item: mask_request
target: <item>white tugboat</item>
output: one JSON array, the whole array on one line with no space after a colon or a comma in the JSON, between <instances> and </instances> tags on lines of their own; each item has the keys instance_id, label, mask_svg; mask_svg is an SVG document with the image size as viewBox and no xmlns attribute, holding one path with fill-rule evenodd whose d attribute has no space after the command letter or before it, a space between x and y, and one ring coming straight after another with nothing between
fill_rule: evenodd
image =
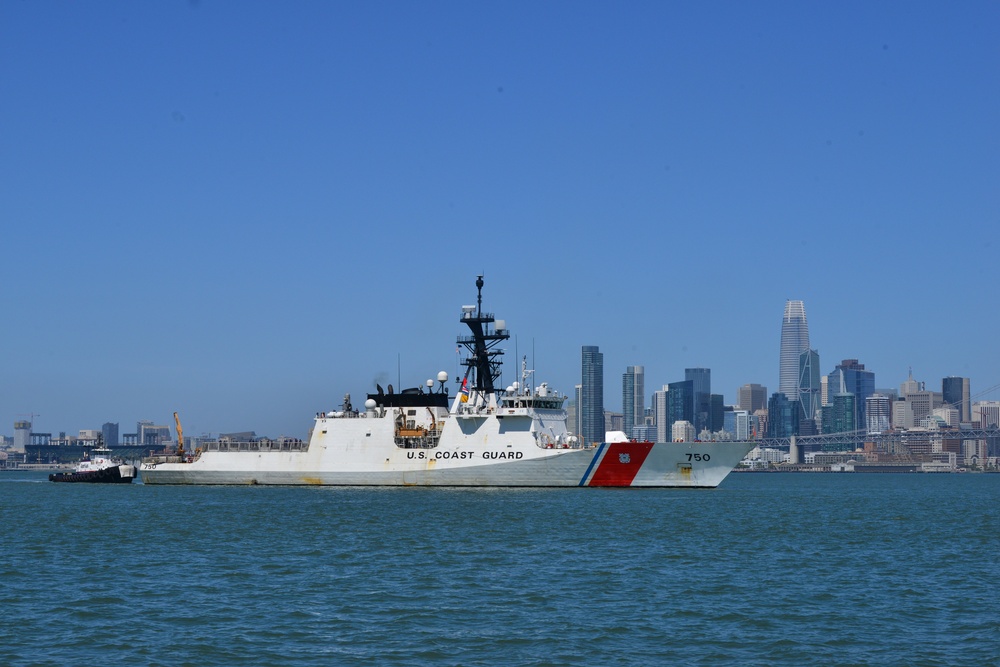
<instances>
[{"instance_id":1,"label":"white tugboat","mask_svg":"<svg viewBox=\"0 0 1000 667\"><path fill-rule=\"evenodd\" d=\"M130 483L136 478L136 467L113 457L110 449L101 447L93 450L94 457L87 453L82 461L71 471L49 474L49 480L56 482L111 483Z\"/></svg>"},{"instance_id":2,"label":"white tugboat","mask_svg":"<svg viewBox=\"0 0 1000 667\"><path fill-rule=\"evenodd\" d=\"M145 484L383 485L569 487L573 486L716 487L754 445L748 442L633 442L582 443L567 430L566 398L543 383L531 390L527 382L530 372L522 368L522 382L497 390L503 352L496 346L510 337L504 322L481 310L483 279L479 275L477 306L463 306L461 321L472 333L457 340L467 350L466 371L458 393L450 398L445 387L449 374L442 372L423 386L394 393L391 386L368 395L362 412L353 408L348 394L339 410L317 414L308 442L292 439L245 442L213 441L191 456L145 458L140 469Z\"/></svg>"}]
</instances>

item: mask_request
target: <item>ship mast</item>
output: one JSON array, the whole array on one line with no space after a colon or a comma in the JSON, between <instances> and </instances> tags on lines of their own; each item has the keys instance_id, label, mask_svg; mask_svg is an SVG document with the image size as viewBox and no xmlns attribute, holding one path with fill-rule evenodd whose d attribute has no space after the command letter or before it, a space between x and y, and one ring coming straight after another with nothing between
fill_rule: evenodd
<instances>
[{"instance_id":1,"label":"ship mast","mask_svg":"<svg viewBox=\"0 0 1000 667\"><path fill-rule=\"evenodd\" d=\"M472 336L458 336L457 343L465 347L469 354L462 362L467 368L466 379L474 370L474 381L472 389L484 396L495 393L495 381L500 377L503 351L495 346L511 337L501 321L500 329L495 327L495 319L492 313L484 313L482 309L482 299L483 275L478 275L476 285L478 290L477 305L463 307L461 321L471 329Z\"/></svg>"}]
</instances>

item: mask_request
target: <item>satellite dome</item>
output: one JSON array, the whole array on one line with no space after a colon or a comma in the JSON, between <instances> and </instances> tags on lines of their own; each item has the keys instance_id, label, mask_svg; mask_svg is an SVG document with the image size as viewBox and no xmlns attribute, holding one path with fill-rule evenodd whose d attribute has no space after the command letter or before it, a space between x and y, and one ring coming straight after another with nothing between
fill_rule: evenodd
<instances>
[{"instance_id":1,"label":"satellite dome","mask_svg":"<svg viewBox=\"0 0 1000 667\"><path fill-rule=\"evenodd\" d=\"M371 410L375 408L376 406L376 401L370 398L365 401L365 406L366 410Z\"/></svg>"},{"instance_id":2,"label":"satellite dome","mask_svg":"<svg viewBox=\"0 0 1000 667\"><path fill-rule=\"evenodd\" d=\"M442 383L447 381L449 377L448 373L445 371L441 371L437 374L437 378L438 382L442 382Z\"/></svg>"}]
</instances>

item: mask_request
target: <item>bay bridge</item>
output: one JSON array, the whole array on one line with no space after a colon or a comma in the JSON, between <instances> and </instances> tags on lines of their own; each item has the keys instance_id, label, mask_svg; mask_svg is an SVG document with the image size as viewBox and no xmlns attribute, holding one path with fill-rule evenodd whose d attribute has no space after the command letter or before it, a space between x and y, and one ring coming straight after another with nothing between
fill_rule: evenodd
<instances>
[{"instance_id":1,"label":"bay bridge","mask_svg":"<svg viewBox=\"0 0 1000 667\"><path fill-rule=\"evenodd\" d=\"M984 410L971 421L947 424L940 418L934 417L924 422L927 426L906 428L891 428L878 431L863 429L852 431L776 438L772 437L756 438L755 442L762 448L769 448L792 453L795 459L804 452L849 452L862 450L866 452L888 455L903 459L938 453L953 452L959 457L970 453L977 458L1000 457L1000 402L988 401L992 408L989 414ZM994 385L967 399L970 406L977 407L975 400L1000 391L1000 385ZM966 401L944 405L960 411Z\"/></svg>"},{"instance_id":2,"label":"bay bridge","mask_svg":"<svg viewBox=\"0 0 1000 667\"><path fill-rule=\"evenodd\" d=\"M760 446L788 451L793 443L807 451L851 451L865 448L866 444L880 452L903 455L916 453L912 450L930 451L929 447L937 451L947 451L957 443L969 441L984 441L989 444L991 449L1000 444L1000 428L996 427L981 428L964 426L959 428L915 429L869 433L865 430L828 434L797 436L786 438L759 438L754 441Z\"/></svg>"}]
</instances>

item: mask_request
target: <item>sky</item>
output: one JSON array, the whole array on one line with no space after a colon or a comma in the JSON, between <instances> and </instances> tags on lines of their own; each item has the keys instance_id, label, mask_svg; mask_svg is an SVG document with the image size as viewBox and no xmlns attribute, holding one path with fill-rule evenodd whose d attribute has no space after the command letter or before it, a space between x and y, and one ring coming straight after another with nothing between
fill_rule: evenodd
<instances>
[{"instance_id":1,"label":"sky","mask_svg":"<svg viewBox=\"0 0 1000 667\"><path fill-rule=\"evenodd\" d=\"M647 395L696 366L712 369L712 390L734 404L738 386L755 382L777 390L781 317L786 299L803 299L823 374L845 358L857 358L876 374L876 387L898 387L909 373L937 391L944 375L970 376L973 396L1000 383L997 290L1000 273L1000 4L993 2L341 2L41 2L0 2L0 309L0 434L31 414L36 432L73 433L112 421L129 433L138 419L169 425L176 410L188 435L238 431L305 437L316 411L336 408L348 392L357 407L375 384L415 387L442 370L457 375L461 306L476 302L475 276L484 275L483 305L511 329L504 384L511 382L524 354L535 378L571 396L580 379L581 345L597 345L604 354L605 409L621 410L621 377L628 365L644 365Z\"/></svg>"}]
</instances>

